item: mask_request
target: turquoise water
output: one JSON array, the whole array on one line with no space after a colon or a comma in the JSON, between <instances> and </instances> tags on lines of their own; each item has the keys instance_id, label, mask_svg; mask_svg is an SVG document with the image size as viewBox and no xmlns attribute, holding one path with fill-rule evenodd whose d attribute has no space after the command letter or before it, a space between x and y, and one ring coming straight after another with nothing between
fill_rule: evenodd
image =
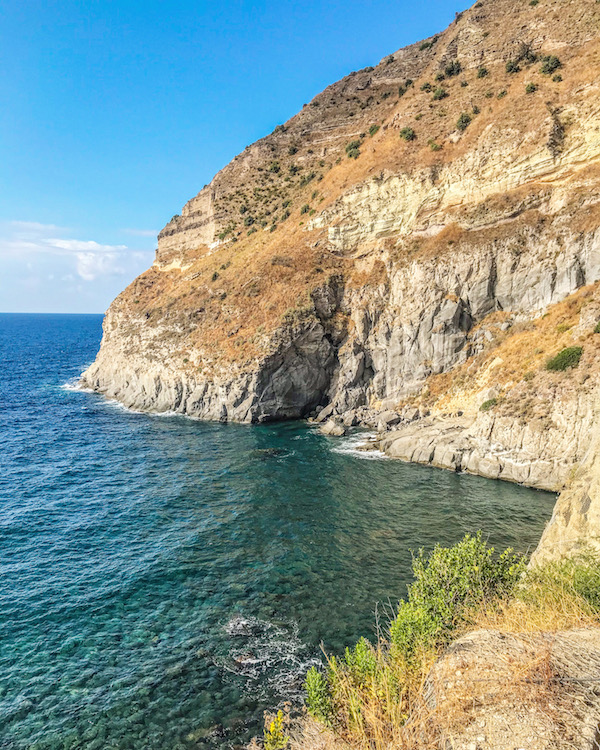
<instances>
[{"instance_id":1,"label":"turquoise water","mask_svg":"<svg viewBox=\"0 0 600 750\"><path fill-rule=\"evenodd\" d=\"M117 748L125 750L228 747L246 741L260 727L262 712L286 699L299 700L302 675L319 658L319 642L334 651L373 631L375 606L381 611L405 592L412 549L457 541L465 532L482 528L494 544L525 550L535 545L553 506L554 496L507 484L389 461L361 458L350 439L328 439L301 423L255 426L205 424L181 418L133 414L97 396L65 387L95 356L101 335L101 316L0 316L0 748Z\"/></svg>"}]
</instances>

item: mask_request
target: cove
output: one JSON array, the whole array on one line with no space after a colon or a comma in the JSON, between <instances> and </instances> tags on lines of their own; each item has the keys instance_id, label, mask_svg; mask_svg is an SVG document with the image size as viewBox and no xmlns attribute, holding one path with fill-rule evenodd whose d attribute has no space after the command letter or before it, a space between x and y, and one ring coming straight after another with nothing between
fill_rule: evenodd
<instances>
[{"instance_id":1,"label":"cove","mask_svg":"<svg viewBox=\"0 0 600 750\"><path fill-rule=\"evenodd\" d=\"M10 750L60 748L214 748L241 744L260 730L263 711L287 699L299 701L304 671L320 658L320 643L334 653L362 636L373 637L376 606L382 623L409 580L411 550L456 542L466 532L482 529L497 548L533 549L552 510L555 496L514 485L363 455L353 449L353 438L328 439L303 423L228 425L131 413L95 395L65 387L95 356L101 336L101 316L0 315L0 429L3 439L0 486L0 737Z\"/></svg>"}]
</instances>

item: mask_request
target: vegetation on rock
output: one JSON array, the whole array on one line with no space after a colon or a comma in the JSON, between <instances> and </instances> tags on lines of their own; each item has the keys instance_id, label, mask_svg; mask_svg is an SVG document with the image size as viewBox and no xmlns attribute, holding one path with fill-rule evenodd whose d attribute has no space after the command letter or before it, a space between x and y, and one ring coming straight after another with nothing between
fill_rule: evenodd
<instances>
[{"instance_id":1,"label":"vegetation on rock","mask_svg":"<svg viewBox=\"0 0 600 750\"><path fill-rule=\"evenodd\" d=\"M390 623L387 637L381 631L376 645L363 638L340 657L329 656L325 672L313 668L308 672L305 684L307 708L312 717L346 742L386 747L390 743L404 746L417 724L423 733L420 711L425 701L424 692L428 690L426 678L445 647L459 636L482 626L500 630L517 626L521 631L534 632L600 624L600 559L587 551L571 559L527 570L524 558L508 550L497 556L478 533L449 548L437 546L428 556L421 550L413 562L414 582L408 586L408 599L400 602L397 614ZM432 716L429 710L425 719L431 727ZM441 730L433 718L434 734Z\"/></svg>"},{"instance_id":2,"label":"vegetation on rock","mask_svg":"<svg viewBox=\"0 0 600 750\"><path fill-rule=\"evenodd\" d=\"M584 349L580 346L572 346L562 350L555 356L546 362L546 369L550 371L565 371L565 370L577 367L581 358Z\"/></svg>"}]
</instances>

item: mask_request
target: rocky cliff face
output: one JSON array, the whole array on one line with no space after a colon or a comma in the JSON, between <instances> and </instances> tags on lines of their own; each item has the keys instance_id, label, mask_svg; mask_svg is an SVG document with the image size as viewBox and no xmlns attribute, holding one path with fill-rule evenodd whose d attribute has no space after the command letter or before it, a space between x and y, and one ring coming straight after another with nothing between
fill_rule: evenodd
<instances>
[{"instance_id":1,"label":"rocky cliff face","mask_svg":"<svg viewBox=\"0 0 600 750\"><path fill-rule=\"evenodd\" d=\"M156 263L116 299L105 317L103 342L96 361L81 378L84 384L135 409L175 412L206 419L254 422L307 416L324 408L335 423L376 425L382 431L381 446L396 457L560 491L585 464L597 429L597 374L600 369L600 335L592 333L600 316L600 85L598 81L600 6L593 0L546 0L535 6L504 0L484 0L462 15L441 35L388 56L377 66L353 73L324 91L292 119L234 159L160 232ZM578 369L548 374L544 362L567 345L584 347ZM569 525L567 510L553 528Z\"/></svg>"}]
</instances>

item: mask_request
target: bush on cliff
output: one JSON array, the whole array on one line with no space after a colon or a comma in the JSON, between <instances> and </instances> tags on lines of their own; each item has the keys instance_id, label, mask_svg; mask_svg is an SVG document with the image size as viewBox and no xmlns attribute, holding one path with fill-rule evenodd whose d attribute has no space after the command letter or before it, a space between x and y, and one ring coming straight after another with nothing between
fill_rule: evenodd
<instances>
[{"instance_id":1,"label":"bush on cliff","mask_svg":"<svg viewBox=\"0 0 600 750\"><path fill-rule=\"evenodd\" d=\"M467 113L463 112L460 116L457 122L457 129L462 132L466 130L472 120L471 116Z\"/></svg>"},{"instance_id":2,"label":"bush on cliff","mask_svg":"<svg viewBox=\"0 0 600 750\"><path fill-rule=\"evenodd\" d=\"M398 614L389 627L392 647L400 652L401 656L410 661L422 651L446 643L460 625L464 624L473 610L512 592L524 569L524 560L509 549L496 558L493 547L489 547L479 533L475 536L466 535L462 541L450 548L436 546L433 552L427 557L422 549L413 561L413 573L416 581L408 587L408 600L400 603Z\"/></svg>"},{"instance_id":3,"label":"bush on cliff","mask_svg":"<svg viewBox=\"0 0 600 750\"><path fill-rule=\"evenodd\" d=\"M485 412L489 411L489 410L495 406L498 402L497 398L492 398L483 402L480 407L480 411Z\"/></svg>"},{"instance_id":4,"label":"bush on cliff","mask_svg":"<svg viewBox=\"0 0 600 750\"><path fill-rule=\"evenodd\" d=\"M574 346L563 349L546 363L546 370L551 371L564 371L578 366L580 360L584 349L580 346Z\"/></svg>"},{"instance_id":5,"label":"bush on cliff","mask_svg":"<svg viewBox=\"0 0 600 750\"><path fill-rule=\"evenodd\" d=\"M305 686L309 713L316 719L345 733L365 730L365 714L372 710L380 711L385 721L402 722L406 711L409 694L424 672L424 666L430 663L438 652L483 609L492 606L512 593L525 568L524 558L507 550L498 557L479 532L476 536L466 535L458 544L448 548L437 546L428 556L422 549L413 560L414 582L409 586L407 601L401 601L396 615L389 626L389 639L381 639L376 647L363 637L353 648L347 648L341 658L329 657L326 675L313 668L307 674Z\"/></svg>"},{"instance_id":6,"label":"bush on cliff","mask_svg":"<svg viewBox=\"0 0 600 750\"><path fill-rule=\"evenodd\" d=\"M550 75L563 65L562 64L559 59L559 58L553 55L549 55L542 58L542 65L540 69L541 74Z\"/></svg>"},{"instance_id":7,"label":"bush on cliff","mask_svg":"<svg viewBox=\"0 0 600 750\"><path fill-rule=\"evenodd\" d=\"M436 722L430 701L432 666L449 643L470 630L486 628L498 631L538 633L598 625L600 621L600 557L592 552L584 552L573 558L526 570L525 559L509 550L498 556L479 535L468 535L452 548L436 547L429 556L421 550L413 562L414 581L408 588L408 595L390 624L388 639L380 633L377 645L363 638L339 658L329 657L326 673L311 667L305 682L308 712L346 742L357 747L423 747L423 731L431 732L431 739L436 740ZM440 716L446 720L452 717L441 712Z\"/></svg>"}]
</instances>

